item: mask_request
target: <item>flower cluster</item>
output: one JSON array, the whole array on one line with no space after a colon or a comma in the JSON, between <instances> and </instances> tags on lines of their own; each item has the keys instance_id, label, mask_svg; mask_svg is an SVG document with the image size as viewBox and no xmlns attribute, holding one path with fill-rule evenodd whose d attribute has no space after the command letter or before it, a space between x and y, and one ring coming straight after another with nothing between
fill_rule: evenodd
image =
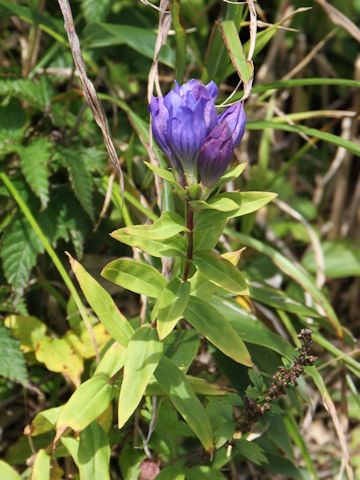
<instances>
[{"instance_id":1,"label":"flower cluster","mask_svg":"<svg viewBox=\"0 0 360 480\"><path fill-rule=\"evenodd\" d=\"M193 79L181 86L175 81L175 88L164 97L153 97L148 108L151 115L153 134L158 145L168 158L182 184L186 178L187 184L195 184L200 180L202 184L208 187L213 186L225 171L232 159L233 151L239 144L244 133L246 118L242 103L237 102L218 116L215 105L215 100L218 94L218 88L213 81L206 85L199 81Z\"/></svg>"}]
</instances>

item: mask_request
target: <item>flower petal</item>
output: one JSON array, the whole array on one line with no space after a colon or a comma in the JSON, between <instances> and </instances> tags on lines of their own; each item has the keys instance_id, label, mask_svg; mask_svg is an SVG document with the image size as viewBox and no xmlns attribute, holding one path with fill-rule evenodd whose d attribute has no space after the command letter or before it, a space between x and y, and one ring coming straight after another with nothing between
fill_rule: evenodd
<instances>
[{"instance_id":1,"label":"flower petal","mask_svg":"<svg viewBox=\"0 0 360 480\"><path fill-rule=\"evenodd\" d=\"M233 148L236 148L239 144L243 136L245 128L246 120L246 116L244 111L242 102L238 102L226 109L219 117L219 123L226 121L231 132L233 144Z\"/></svg>"},{"instance_id":2,"label":"flower petal","mask_svg":"<svg viewBox=\"0 0 360 480\"><path fill-rule=\"evenodd\" d=\"M222 122L211 132L205 140L201 148L199 155L199 170L201 182L204 185L209 187L213 186L225 171L231 161L233 154L233 145L231 132L226 122Z\"/></svg>"}]
</instances>

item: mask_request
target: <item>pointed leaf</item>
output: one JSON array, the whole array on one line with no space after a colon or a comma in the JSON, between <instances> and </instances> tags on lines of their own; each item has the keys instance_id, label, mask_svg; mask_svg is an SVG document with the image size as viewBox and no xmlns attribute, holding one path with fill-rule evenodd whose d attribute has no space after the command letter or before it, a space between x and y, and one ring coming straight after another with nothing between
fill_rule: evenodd
<instances>
[{"instance_id":1,"label":"pointed leaf","mask_svg":"<svg viewBox=\"0 0 360 480\"><path fill-rule=\"evenodd\" d=\"M251 61L247 61L245 55L244 50L241 44L237 28L233 20L226 20L220 23L219 28L228 51L229 55L234 66L239 76L244 83L249 82L253 75L253 66Z\"/></svg>"},{"instance_id":2,"label":"pointed leaf","mask_svg":"<svg viewBox=\"0 0 360 480\"><path fill-rule=\"evenodd\" d=\"M60 413L61 407L53 407L55 408L48 409L38 413L30 425L27 425L24 430L25 435L36 436L50 431L54 429Z\"/></svg>"},{"instance_id":3,"label":"pointed leaf","mask_svg":"<svg viewBox=\"0 0 360 480\"><path fill-rule=\"evenodd\" d=\"M234 360L244 365L249 366L253 365L248 351L243 341L235 330L224 316L212 305L196 297L191 296L184 314L187 321L203 335L220 350L225 354Z\"/></svg>"},{"instance_id":4,"label":"pointed leaf","mask_svg":"<svg viewBox=\"0 0 360 480\"><path fill-rule=\"evenodd\" d=\"M232 263L211 250L199 250L194 254L193 261L194 264L202 275L208 280L216 285L226 289L227 291L241 295L248 295L248 287L246 281L238 269Z\"/></svg>"},{"instance_id":5,"label":"pointed leaf","mask_svg":"<svg viewBox=\"0 0 360 480\"><path fill-rule=\"evenodd\" d=\"M251 191L249 192L225 192L215 196L207 202L199 201L194 201L190 203L195 207L193 208L209 208L229 213L229 217L234 217L248 214L258 210L274 199L277 195L276 193L268 192L261 192Z\"/></svg>"},{"instance_id":6,"label":"pointed leaf","mask_svg":"<svg viewBox=\"0 0 360 480\"><path fill-rule=\"evenodd\" d=\"M80 431L84 429L100 415L105 411L112 399L115 393L114 387L108 383L109 378L107 374L100 373L81 384L62 408L56 425L57 431L57 439L61 435L68 426L75 431Z\"/></svg>"},{"instance_id":7,"label":"pointed leaf","mask_svg":"<svg viewBox=\"0 0 360 480\"><path fill-rule=\"evenodd\" d=\"M71 266L74 273L88 302L99 319L109 333L120 344L126 347L133 333L133 330L130 324L117 308L112 298L104 288L83 268L81 264L74 259L68 254Z\"/></svg>"},{"instance_id":8,"label":"pointed leaf","mask_svg":"<svg viewBox=\"0 0 360 480\"><path fill-rule=\"evenodd\" d=\"M178 256L184 257L186 254L186 247L185 240L179 235L163 240L155 240L142 237L138 237L131 234L131 235L125 233L126 228L122 228L112 233L111 236L117 240L129 246L139 248L150 255L161 258L163 257Z\"/></svg>"},{"instance_id":9,"label":"pointed leaf","mask_svg":"<svg viewBox=\"0 0 360 480\"><path fill-rule=\"evenodd\" d=\"M160 297L162 290L167 286L167 281L164 276L159 273L154 267L131 259L118 259L108 264L103 270L101 274L103 277L113 282L122 287L135 292L141 294L156 298Z\"/></svg>"},{"instance_id":10,"label":"pointed leaf","mask_svg":"<svg viewBox=\"0 0 360 480\"><path fill-rule=\"evenodd\" d=\"M179 215L173 212L163 212L160 218L151 225L140 225L128 226L123 229L126 234L150 239L155 240L162 240L167 239L174 236L179 233L188 230L184 223L184 219ZM115 231L112 236L117 232Z\"/></svg>"},{"instance_id":11,"label":"pointed leaf","mask_svg":"<svg viewBox=\"0 0 360 480\"><path fill-rule=\"evenodd\" d=\"M156 330L149 325L144 325L135 332L129 343L124 368L124 375L120 393L118 409L118 425L120 429L123 426L138 406L149 382L151 377L161 358L163 349L163 344L159 341Z\"/></svg>"},{"instance_id":12,"label":"pointed leaf","mask_svg":"<svg viewBox=\"0 0 360 480\"><path fill-rule=\"evenodd\" d=\"M197 436L206 450L212 454L213 448L213 442L211 425L204 408L195 394L185 376L171 360L163 356L154 374L157 380L163 389L170 398L176 408Z\"/></svg>"},{"instance_id":13,"label":"pointed leaf","mask_svg":"<svg viewBox=\"0 0 360 480\"><path fill-rule=\"evenodd\" d=\"M190 294L190 282L183 282L176 278L171 281L163 291L159 301L159 307L157 325L158 334L161 340L171 333L177 322L182 316L187 304Z\"/></svg>"}]
</instances>

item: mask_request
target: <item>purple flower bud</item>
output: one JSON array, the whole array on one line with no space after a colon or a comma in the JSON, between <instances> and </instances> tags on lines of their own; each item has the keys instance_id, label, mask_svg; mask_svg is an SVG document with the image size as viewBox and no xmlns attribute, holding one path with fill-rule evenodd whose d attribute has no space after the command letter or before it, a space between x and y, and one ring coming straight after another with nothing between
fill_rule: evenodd
<instances>
[{"instance_id":1,"label":"purple flower bud","mask_svg":"<svg viewBox=\"0 0 360 480\"><path fill-rule=\"evenodd\" d=\"M214 103L218 93L217 85L213 81L206 85L199 81L193 79L181 86L175 81L175 88L164 97L153 97L148 108L151 115L153 135L158 145L168 158L181 179L185 176L189 184L197 183L199 172L201 181L204 185L212 186L225 171L231 160L233 150L240 142L244 132L246 118L242 104L238 102L218 116Z\"/></svg>"},{"instance_id":2,"label":"purple flower bud","mask_svg":"<svg viewBox=\"0 0 360 480\"><path fill-rule=\"evenodd\" d=\"M201 148L199 155L199 171L202 184L209 187L213 186L225 171L231 161L233 154L233 144L231 132L226 122L222 122L211 132L205 140Z\"/></svg>"},{"instance_id":3,"label":"purple flower bud","mask_svg":"<svg viewBox=\"0 0 360 480\"><path fill-rule=\"evenodd\" d=\"M231 132L232 136L233 148L235 148L239 145L245 131L246 117L243 107L243 105L241 102L237 102L228 108L223 112L219 116L219 123L226 121Z\"/></svg>"}]
</instances>

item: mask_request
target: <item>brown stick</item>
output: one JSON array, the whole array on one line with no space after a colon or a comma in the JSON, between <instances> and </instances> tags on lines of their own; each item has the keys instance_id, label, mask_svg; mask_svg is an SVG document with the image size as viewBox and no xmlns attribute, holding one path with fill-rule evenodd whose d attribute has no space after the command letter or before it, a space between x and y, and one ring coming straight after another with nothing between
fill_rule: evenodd
<instances>
[{"instance_id":1,"label":"brown stick","mask_svg":"<svg viewBox=\"0 0 360 480\"><path fill-rule=\"evenodd\" d=\"M123 177L119 160L113 143L111 138L105 113L103 108L99 100L94 86L87 76L85 63L81 52L80 43L75 28L70 5L68 0L58 0L59 5L64 19L64 25L68 38L75 65L81 81L84 95L92 111L95 120L102 132L105 145L112 163L119 175L121 191L123 194L124 186Z\"/></svg>"}]
</instances>

